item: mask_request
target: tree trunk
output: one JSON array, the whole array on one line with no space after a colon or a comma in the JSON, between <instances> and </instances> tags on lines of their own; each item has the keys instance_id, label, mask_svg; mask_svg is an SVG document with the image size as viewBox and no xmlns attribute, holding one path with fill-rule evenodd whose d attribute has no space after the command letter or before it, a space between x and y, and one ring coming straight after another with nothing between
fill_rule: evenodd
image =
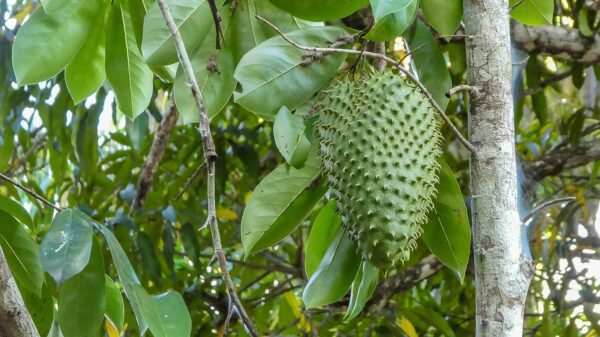
<instances>
[{"instance_id":1,"label":"tree trunk","mask_svg":"<svg viewBox=\"0 0 600 337\"><path fill-rule=\"evenodd\" d=\"M25 305L12 275L9 269L4 254L0 248L0 337L39 337L39 334Z\"/></svg>"},{"instance_id":2,"label":"tree trunk","mask_svg":"<svg viewBox=\"0 0 600 337\"><path fill-rule=\"evenodd\" d=\"M464 0L465 34L473 36L466 41L468 73L468 84L479 88L479 95L471 95L470 103L469 124L470 141L477 147L477 153L471 156L471 179L474 256L476 275L476 337L522 336L524 306L532 274L532 264L529 258L523 254L521 243L527 241L522 239L521 223L517 206L517 176L514 137L514 121L511 91L511 60L508 0Z\"/></svg>"}]
</instances>

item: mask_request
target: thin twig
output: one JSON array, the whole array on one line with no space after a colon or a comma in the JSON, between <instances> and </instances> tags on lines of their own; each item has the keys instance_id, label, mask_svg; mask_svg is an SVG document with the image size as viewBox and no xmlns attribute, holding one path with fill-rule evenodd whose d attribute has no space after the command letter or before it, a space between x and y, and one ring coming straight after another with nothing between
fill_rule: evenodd
<instances>
[{"instance_id":1,"label":"thin twig","mask_svg":"<svg viewBox=\"0 0 600 337\"><path fill-rule=\"evenodd\" d=\"M460 91L465 91L475 96L479 94L479 90L477 87L469 85L459 85L452 88L445 93L446 98L451 98L454 94Z\"/></svg>"},{"instance_id":2,"label":"thin twig","mask_svg":"<svg viewBox=\"0 0 600 337\"><path fill-rule=\"evenodd\" d=\"M509 8L508 13L512 12L515 9L525 1L526 0L520 0L515 3L515 4L510 7Z\"/></svg>"},{"instance_id":3,"label":"thin twig","mask_svg":"<svg viewBox=\"0 0 600 337\"><path fill-rule=\"evenodd\" d=\"M223 36L223 34L221 26L221 22L222 20L219 13L215 0L208 0L209 5L214 22L216 33L216 49L220 49L221 47L221 39Z\"/></svg>"},{"instance_id":4,"label":"thin twig","mask_svg":"<svg viewBox=\"0 0 600 337\"><path fill-rule=\"evenodd\" d=\"M208 214L207 218L211 220L209 225L211 232L214 252L218 259L223 280L226 286L227 291L237 308L243 323L251 336L258 336L256 330L252 321L246 312L237 294L235 286L229 274L226 258L222 246L216 214L215 179L215 164L217 156L212 138L206 106L197 82L189 57L182 39L177 27L173 19L172 14L165 0L157 0L159 6L166 23L169 28L174 39L179 60L183 70L186 76L187 82L190 86L192 95L194 97L199 116L199 129L201 137L207 169L207 196Z\"/></svg>"},{"instance_id":5,"label":"thin twig","mask_svg":"<svg viewBox=\"0 0 600 337\"><path fill-rule=\"evenodd\" d=\"M175 200L179 200L184 193L190 188L193 182L200 174L204 169L206 162L207 161L203 161L195 170L191 176L187 178L182 189L175 198Z\"/></svg>"},{"instance_id":6,"label":"thin twig","mask_svg":"<svg viewBox=\"0 0 600 337\"><path fill-rule=\"evenodd\" d=\"M43 146L48 138L48 133L43 133L37 137L36 135L39 129L38 129L33 132L31 136L35 139L34 142L22 157L18 159L18 160L14 166L12 164L4 173L7 175L13 175L13 173L17 171L20 167L24 167L27 162L31 156L38 152Z\"/></svg>"},{"instance_id":7,"label":"thin twig","mask_svg":"<svg viewBox=\"0 0 600 337\"><path fill-rule=\"evenodd\" d=\"M287 35L280 30L273 24L267 20L257 15L253 15L257 18L267 24L279 34L286 41L295 47L303 50L320 53L343 53L357 55L362 55L384 60L406 75L411 81L415 83L420 90L426 97L441 117L448 125L459 140L471 153L476 153L476 147L465 138L464 138L460 132L433 98L426 88L424 86L410 71L395 60L387 56L372 52L347 49L320 47L311 47L303 46L290 39Z\"/></svg>"},{"instance_id":8,"label":"thin twig","mask_svg":"<svg viewBox=\"0 0 600 337\"><path fill-rule=\"evenodd\" d=\"M405 55L402 56L398 62L399 63L403 63L403 62L405 59L421 49L430 44L428 43L430 42L426 42L418 46L412 50L408 51ZM408 48L409 47L405 48L408 49Z\"/></svg>"},{"instance_id":9,"label":"thin twig","mask_svg":"<svg viewBox=\"0 0 600 337\"><path fill-rule=\"evenodd\" d=\"M541 91L546 87L551 84L562 80L572 75L572 70L568 70L563 72L554 74L554 75L540 82L537 86L533 88L529 88L523 91L522 96L526 96L535 94Z\"/></svg>"},{"instance_id":10,"label":"thin twig","mask_svg":"<svg viewBox=\"0 0 600 337\"><path fill-rule=\"evenodd\" d=\"M565 198L560 198L552 200L547 201L537 206L526 215L522 220L523 224L529 221L534 215L540 212L546 208L552 205L559 203L570 202L576 200L576 198L574 197L563 197Z\"/></svg>"},{"instance_id":11,"label":"thin twig","mask_svg":"<svg viewBox=\"0 0 600 337\"><path fill-rule=\"evenodd\" d=\"M34 198L42 202L43 203L59 212L63 210L62 208L56 206L46 199L38 194L34 191L33 190L26 187L15 181L9 177L1 173L0 174L0 179L2 179L8 182L14 186L20 189Z\"/></svg>"}]
</instances>

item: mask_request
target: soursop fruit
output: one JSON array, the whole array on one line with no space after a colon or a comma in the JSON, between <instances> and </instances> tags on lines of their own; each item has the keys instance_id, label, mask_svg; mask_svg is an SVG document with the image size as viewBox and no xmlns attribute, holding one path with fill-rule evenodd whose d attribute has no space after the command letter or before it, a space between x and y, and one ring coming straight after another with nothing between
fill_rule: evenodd
<instances>
[{"instance_id":1,"label":"soursop fruit","mask_svg":"<svg viewBox=\"0 0 600 337\"><path fill-rule=\"evenodd\" d=\"M436 191L438 166L436 159L441 153L439 146L441 139L435 110L416 85L402 76L389 71L370 75L358 81L350 79L338 80L324 91L324 97L317 109L318 119L317 126L320 152L333 196L338 200L338 212L342 217L344 226L357 243L364 257L381 269L386 270L409 259L410 253L417 245L416 241L422 232L421 226L427 221L427 213L433 206L432 199Z\"/></svg>"}]
</instances>

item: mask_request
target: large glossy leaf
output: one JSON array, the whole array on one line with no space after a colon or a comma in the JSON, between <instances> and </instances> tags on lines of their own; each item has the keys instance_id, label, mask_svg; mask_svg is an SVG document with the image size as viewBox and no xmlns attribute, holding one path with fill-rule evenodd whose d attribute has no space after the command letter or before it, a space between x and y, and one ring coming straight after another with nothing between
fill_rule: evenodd
<instances>
[{"instance_id":1,"label":"large glossy leaf","mask_svg":"<svg viewBox=\"0 0 600 337\"><path fill-rule=\"evenodd\" d=\"M106 46L106 75L115 93L119 109L130 118L134 118L146 109L151 99L153 87L153 73L144 62L138 48L130 14L126 1L121 1L113 6L108 22L106 40L110 41Z\"/></svg>"},{"instance_id":2,"label":"large glossy leaf","mask_svg":"<svg viewBox=\"0 0 600 337\"><path fill-rule=\"evenodd\" d=\"M409 42L410 49L414 51L411 56L417 69L418 76L420 80L428 90L441 108L445 109L449 99L444 95L452 86L452 82L446 61L436 39L432 35L425 24L418 20L415 28L405 34Z\"/></svg>"},{"instance_id":3,"label":"large glossy leaf","mask_svg":"<svg viewBox=\"0 0 600 337\"><path fill-rule=\"evenodd\" d=\"M20 85L31 84L46 80L58 74L74 57L86 39L96 16L102 5L102 0L73 0L63 6L61 10L51 15L46 14L42 8L37 9L33 14L18 31L13 44L12 61L17 81Z\"/></svg>"},{"instance_id":4,"label":"large glossy leaf","mask_svg":"<svg viewBox=\"0 0 600 337\"><path fill-rule=\"evenodd\" d=\"M136 286L136 290L141 301L142 312L146 321L148 322L150 330L155 337L171 337L190 336L191 330L191 319L187 307L180 294L173 291L169 291L163 294L155 296L149 296L141 286Z\"/></svg>"},{"instance_id":5,"label":"large glossy leaf","mask_svg":"<svg viewBox=\"0 0 600 337\"><path fill-rule=\"evenodd\" d=\"M122 295L120 290L116 286L112 279L107 275L105 275L105 283L106 305L105 316L116 328L120 330L123 328L124 320L124 303Z\"/></svg>"},{"instance_id":6,"label":"large glossy leaf","mask_svg":"<svg viewBox=\"0 0 600 337\"><path fill-rule=\"evenodd\" d=\"M470 254L471 233L467 210L459 185L449 166L444 161L440 159L441 169L439 173L438 193L434 202L434 209L430 212L427 224L424 227L423 239L433 254L443 263L455 272L460 281L463 281Z\"/></svg>"},{"instance_id":7,"label":"large glossy leaf","mask_svg":"<svg viewBox=\"0 0 600 337\"><path fill-rule=\"evenodd\" d=\"M305 133L304 117L298 113L293 114L284 106L278 112L273 125L274 140L279 151L289 164L297 168L302 167L310 152L311 145Z\"/></svg>"},{"instance_id":8,"label":"large glossy leaf","mask_svg":"<svg viewBox=\"0 0 600 337\"><path fill-rule=\"evenodd\" d=\"M43 271L40 260L38 248L35 242L14 217L0 209L0 244L8 265L19 286L28 290L40 297L43 282Z\"/></svg>"},{"instance_id":9,"label":"large glossy leaf","mask_svg":"<svg viewBox=\"0 0 600 337\"><path fill-rule=\"evenodd\" d=\"M214 24L207 0L169 0L167 2L182 38L188 54L192 55L195 50L200 46ZM149 65L156 66L169 65L178 61L175 45L172 35L166 24L157 2L150 7L144 19L142 45L141 50L145 60Z\"/></svg>"},{"instance_id":10,"label":"large glossy leaf","mask_svg":"<svg viewBox=\"0 0 600 337\"><path fill-rule=\"evenodd\" d=\"M356 317L362 310L367 302L371 297L378 283L379 270L369 262L363 259L361 266L352 284L350 301L348 307L345 317L346 320L350 320Z\"/></svg>"},{"instance_id":11,"label":"large glossy leaf","mask_svg":"<svg viewBox=\"0 0 600 337\"><path fill-rule=\"evenodd\" d=\"M284 105L293 110L307 100L322 87L329 82L345 58L345 55L341 53L326 55L320 60L306 65L306 52L291 45L281 37L277 36L264 42L244 55L233 74L242 86L242 92L234 92L235 101L246 109L267 120L273 121L280 108ZM344 30L338 27L329 26L327 27L311 27L298 30L288 34L289 38L302 45L309 46L327 46L344 34Z\"/></svg>"},{"instance_id":12,"label":"large glossy leaf","mask_svg":"<svg viewBox=\"0 0 600 337\"><path fill-rule=\"evenodd\" d=\"M310 278L317 269L323 258L329 246L336 236L342 222L341 218L336 212L336 200L330 200L320 211L313 224L304 250L305 254L305 258L304 263L306 275Z\"/></svg>"},{"instance_id":13,"label":"large glossy leaf","mask_svg":"<svg viewBox=\"0 0 600 337\"><path fill-rule=\"evenodd\" d=\"M242 242L247 255L263 250L275 244L291 233L310 212L326 191L325 181L323 177L319 178L321 174L320 162L316 156L312 155L301 169L297 169L285 164L281 165L264 178L255 189L246 207L242 218L241 229Z\"/></svg>"},{"instance_id":14,"label":"large glossy leaf","mask_svg":"<svg viewBox=\"0 0 600 337\"><path fill-rule=\"evenodd\" d=\"M459 26L463 16L463 0L421 0L420 5L423 13L426 18L428 23L442 35L446 35L448 40L450 39L449 35L453 35L455 33Z\"/></svg>"},{"instance_id":15,"label":"large glossy leaf","mask_svg":"<svg viewBox=\"0 0 600 337\"><path fill-rule=\"evenodd\" d=\"M509 5L512 9L509 14L516 20L524 24L532 26L551 24L554 12L554 0L510 0Z\"/></svg>"},{"instance_id":16,"label":"large glossy leaf","mask_svg":"<svg viewBox=\"0 0 600 337\"><path fill-rule=\"evenodd\" d=\"M59 288L58 307L58 320L61 331L65 337L95 336L103 320L105 309L105 279L103 258L98 243L94 241L92 247L92 251L87 266L78 274L69 279Z\"/></svg>"},{"instance_id":17,"label":"large glossy leaf","mask_svg":"<svg viewBox=\"0 0 600 337\"><path fill-rule=\"evenodd\" d=\"M86 40L75 57L67 66L65 72L65 81L69 92L74 102L78 103L97 91L103 83L106 77L105 68L105 38L107 3L98 13L95 20L94 25Z\"/></svg>"},{"instance_id":18,"label":"large glossy leaf","mask_svg":"<svg viewBox=\"0 0 600 337\"><path fill-rule=\"evenodd\" d=\"M41 248L41 260L45 270L51 275L59 285L74 275L82 271L88 263L92 246L93 231L93 227L92 223L86 215L77 209L67 209L57 214L53 220L52 225L42 241Z\"/></svg>"},{"instance_id":19,"label":"large glossy leaf","mask_svg":"<svg viewBox=\"0 0 600 337\"><path fill-rule=\"evenodd\" d=\"M220 112L228 101L235 89L236 81L233 76L235 66L233 54L228 44L219 50L215 50L215 43L214 30L211 30L211 37L207 38L206 41L191 58L192 66L201 92L204 98L209 118L212 118ZM187 80L182 68L179 67L177 73L174 86L175 100L181 114L182 118L185 123L198 122L199 118L194 98L191 94L190 88L187 84Z\"/></svg>"},{"instance_id":20,"label":"large glossy leaf","mask_svg":"<svg viewBox=\"0 0 600 337\"><path fill-rule=\"evenodd\" d=\"M356 243L349 238L347 232L344 228L340 228L335 238L331 243L318 268L308 281L303 293L303 300L307 308L313 308L330 304L342 298L347 292L356 276L361 263L361 258L357 251L358 249Z\"/></svg>"},{"instance_id":21,"label":"large glossy leaf","mask_svg":"<svg viewBox=\"0 0 600 337\"><path fill-rule=\"evenodd\" d=\"M100 230L104 237L113 259L114 264L126 295L128 299L137 321L139 329L142 335L147 330L148 324L144 319L141 306L140 291L136 291L136 289L140 284L139 280L130 262L129 261L125 252L112 232L105 226L100 225Z\"/></svg>"},{"instance_id":22,"label":"large glossy leaf","mask_svg":"<svg viewBox=\"0 0 600 337\"><path fill-rule=\"evenodd\" d=\"M365 37L371 40L380 41L387 41L401 35L412 22L415 18L418 7L418 0L370 0L375 23L369 32Z\"/></svg>"},{"instance_id":23,"label":"large glossy leaf","mask_svg":"<svg viewBox=\"0 0 600 337\"><path fill-rule=\"evenodd\" d=\"M34 226L33 225L33 221L31 217L27 211L17 202L7 197L0 195L0 210L1 210L9 214L18 220L22 223L30 227Z\"/></svg>"},{"instance_id":24,"label":"large glossy leaf","mask_svg":"<svg viewBox=\"0 0 600 337\"><path fill-rule=\"evenodd\" d=\"M304 19L314 21L324 21L332 19L342 18L350 15L355 11L368 5L368 0L305 0L301 1L279 0L271 0L272 3L295 16Z\"/></svg>"}]
</instances>

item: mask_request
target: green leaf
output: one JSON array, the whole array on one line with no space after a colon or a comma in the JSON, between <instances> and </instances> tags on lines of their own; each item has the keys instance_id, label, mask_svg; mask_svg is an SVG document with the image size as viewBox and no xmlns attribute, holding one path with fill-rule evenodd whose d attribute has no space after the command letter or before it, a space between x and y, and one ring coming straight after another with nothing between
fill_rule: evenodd
<instances>
[{"instance_id":1,"label":"green leaf","mask_svg":"<svg viewBox=\"0 0 600 337\"><path fill-rule=\"evenodd\" d=\"M341 217L336 212L336 201L332 199L321 209L313 224L304 250L305 254L305 259L304 263L306 275L310 278L317 269L331 243L335 238L341 225L342 221Z\"/></svg>"},{"instance_id":2,"label":"green leaf","mask_svg":"<svg viewBox=\"0 0 600 337\"><path fill-rule=\"evenodd\" d=\"M140 263L143 268L144 273L150 276L151 280L159 286L162 282L161 272L161 268L156 254L154 249L154 245L146 233L142 232L138 232L136 236L136 241L139 252L140 259Z\"/></svg>"},{"instance_id":3,"label":"green leaf","mask_svg":"<svg viewBox=\"0 0 600 337\"><path fill-rule=\"evenodd\" d=\"M377 285L379 276L379 270L369 262L363 259L357 275L352 284L350 301L348 307L345 317L345 320L350 320L356 317L362 310L367 302L371 297Z\"/></svg>"},{"instance_id":4,"label":"green leaf","mask_svg":"<svg viewBox=\"0 0 600 337\"><path fill-rule=\"evenodd\" d=\"M107 319L111 321L115 327L120 330L123 328L124 320L124 304L122 295L120 290L116 286L111 278L107 275L105 275L105 283L106 305L105 315Z\"/></svg>"},{"instance_id":5,"label":"green leaf","mask_svg":"<svg viewBox=\"0 0 600 337\"><path fill-rule=\"evenodd\" d=\"M103 83L106 77L105 68L105 41L106 15L108 7L105 4L96 16L93 28L79 51L71 62L67 66L65 72L65 81L69 92L74 102L78 103L97 91Z\"/></svg>"},{"instance_id":6,"label":"green leaf","mask_svg":"<svg viewBox=\"0 0 600 337\"><path fill-rule=\"evenodd\" d=\"M141 304L142 312L154 337L171 337L190 336L191 332L191 318L186 305L179 293L173 291L169 291L163 294L155 296L149 296L141 286L136 286L135 290L140 293L138 295L141 300Z\"/></svg>"},{"instance_id":7,"label":"green leaf","mask_svg":"<svg viewBox=\"0 0 600 337\"><path fill-rule=\"evenodd\" d=\"M56 318L54 318L49 332L47 337L64 337L61 331L58 323L56 320Z\"/></svg>"},{"instance_id":8,"label":"green leaf","mask_svg":"<svg viewBox=\"0 0 600 337\"><path fill-rule=\"evenodd\" d=\"M229 100L236 86L236 81L233 76L233 72L235 68L233 55L227 44L221 50L215 50L215 37L213 35L192 55L191 61L194 73L205 102L209 118L216 116L223 108ZM184 123L199 122L199 116L195 102L182 67L179 67L177 73L174 86L175 100L180 112ZM214 29L210 32L214 35Z\"/></svg>"},{"instance_id":9,"label":"green leaf","mask_svg":"<svg viewBox=\"0 0 600 337\"><path fill-rule=\"evenodd\" d=\"M130 262L129 261L125 252L112 232L105 226L99 225L101 233L102 233L105 239L112 256L114 264L126 295L136 318L140 333L143 334L148 328L148 324L144 319L142 313L140 292L135 290L140 284L139 280Z\"/></svg>"},{"instance_id":10,"label":"green leaf","mask_svg":"<svg viewBox=\"0 0 600 337\"><path fill-rule=\"evenodd\" d=\"M132 120L126 120L126 129L129 136L132 144L135 149L141 150L144 141L149 131L149 115L143 112L134 119Z\"/></svg>"},{"instance_id":11,"label":"green leaf","mask_svg":"<svg viewBox=\"0 0 600 337\"><path fill-rule=\"evenodd\" d=\"M98 102L90 108L86 108L82 105L76 109L76 119L74 122L75 126L73 131L75 140L74 138L75 153L77 161L77 166L79 167L81 176L85 179L91 180L99 174L98 167L99 152L98 145L98 126L100 114L102 113L104 99L106 95L106 91L102 88L96 96Z\"/></svg>"},{"instance_id":12,"label":"green leaf","mask_svg":"<svg viewBox=\"0 0 600 337\"><path fill-rule=\"evenodd\" d=\"M365 38L376 41L387 41L401 35L414 20L418 7L418 0L370 0L371 5L373 12L375 23Z\"/></svg>"},{"instance_id":13,"label":"green leaf","mask_svg":"<svg viewBox=\"0 0 600 337\"><path fill-rule=\"evenodd\" d=\"M54 300L51 292L47 285L43 285L41 293L41 296L22 288L19 289L26 306L28 312L29 312L36 327L41 336L46 336L51 328L54 312Z\"/></svg>"},{"instance_id":14,"label":"green leaf","mask_svg":"<svg viewBox=\"0 0 600 337\"><path fill-rule=\"evenodd\" d=\"M7 197L0 195L0 210L5 212L12 216L28 227L33 227L33 221L31 217L27 211L17 202Z\"/></svg>"},{"instance_id":15,"label":"green leaf","mask_svg":"<svg viewBox=\"0 0 600 337\"><path fill-rule=\"evenodd\" d=\"M545 125L548 119L548 106L547 101L544 90L538 91L540 92L535 92L531 97L534 112L539 121L541 126ZM534 90L538 88L541 81L542 71L541 66L538 62L537 57L531 57L527 63L526 72L525 71L527 83L528 88Z\"/></svg>"},{"instance_id":16,"label":"green leaf","mask_svg":"<svg viewBox=\"0 0 600 337\"><path fill-rule=\"evenodd\" d=\"M571 117L570 120L569 141L573 146L577 146L581 140L581 135L586 117L585 114L587 110L582 108L577 110Z\"/></svg>"},{"instance_id":17,"label":"green leaf","mask_svg":"<svg viewBox=\"0 0 600 337\"><path fill-rule=\"evenodd\" d=\"M452 82L445 58L437 41L432 35L425 24L418 20L414 29L408 32L406 37L409 41L409 48L414 51L411 55L413 61L416 66L419 79L431 94L434 99L442 109L445 109L449 99L444 95L452 86Z\"/></svg>"},{"instance_id":18,"label":"green leaf","mask_svg":"<svg viewBox=\"0 0 600 337\"><path fill-rule=\"evenodd\" d=\"M280 0L270 0L273 4L297 17L312 21L323 21L342 18L348 16L357 10L368 5L368 0L304 0L300 1Z\"/></svg>"},{"instance_id":19,"label":"green leaf","mask_svg":"<svg viewBox=\"0 0 600 337\"><path fill-rule=\"evenodd\" d=\"M43 81L53 77L61 71L71 61L85 41L94 23L96 16L102 5L102 1L94 0L71 0L53 15L46 14L42 8L37 9L33 14L18 31L13 44L12 55L12 61L17 81L20 85L31 84Z\"/></svg>"},{"instance_id":20,"label":"green leaf","mask_svg":"<svg viewBox=\"0 0 600 337\"><path fill-rule=\"evenodd\" d=\"M43 283L43 270L41 265L39 253L37 245L14 217L0 209L0 245L5 256L8 265L19 286L32 292L40 297Z\"/></svg>"},{"instance_id":21,"label":"green leaf","mask_svg":"<svg viewBox=\"0 0 600 337\"><path fill-rule=\"evenodd\" d=\"M285 105L292 110L299 106L330 81L346 56L340 53L326 55L320 60L306 64L306 52L291 45L281 37L277 36L264 42L244 55L233 74L242 86L242 92L234 92L235 102L265 120L273 121L280 108ZM302 45L324 47L336 40L346 32L340 27L327 26L329 27L311 27L298 30L287 34L289 38Z\"/></svg>"},{"instance_id":22,"label":"green leaf","mask_svg":"<svg viewBox=\"0 0 600 337\"><path fill-rule=\"evenodd\" d=\"M427 224L424 227L423 239L431 251L439 260L456 273L459 280L463 283L465 273L468 263L470 252L470 245L471 237L469 220L467 210L460 187L451 169L444 161L440 159L441 168L439 174L438 192L434 204L434 209L430 212Z\"/></svg>"},{"instance_id":23,"label":"green leaf","mask_svg":"<svg viewBox=\"0 0 600 337\"><path fill-rule=\"evenodd\" d=\"M51 226L42 241L41 248L41 261L44 268L54 279L60 285L74 275L82 271L88 263L92 247L93 229L92 222L88 219L86 215L77 209L67 209L57 214L54 218Z\"/></svg>"},{"instance_id":24,"label":"green leaf","mask_svg":"<svg viewBox=\"0 0 600 337\"><path fill-rule=\"evenodd\" d=\"M310 153L311 145L308 139L304 133L305 128L303 116L297 113L292 115L284 105L279 111L274 121L273 128L274 140L279 151L289 164L297 168L301 168Z\"/></svg>"},{"instance_id":25,"label":"green leaf","mask_svg":"<svg viewBox=\"0 0 600 337\"><path fill-rule=\"evenodd\" d=\"M192 55L196 49L200 46L211 29L214 25L211 12L207 1L203 0L168 0L167 3L171 11L174 21L177 26L185 45L188 54ZM158 3L154 3L150 8L144 18L143 35L141 50L144 58L147 63L152 66L161 66L176 63L178 59L172 34L166 24Z\"/></svg>"},{"instance_id":26,"label":"green leaf","mask_svg":"<svg viewBox=\"0 0 600 337\"><path fill-rule=\"evenodd\" d=\"M308 159L303 168L296 169L286 164L282 164L263 179L255 189L244 211L241 226L242 242L247 256L251 254L265 249L275 244L291 233L306 217L322 197L327 189L324 178L319 178L321 174L320 162L314 154Z\"/></svg>"},{"instance_id":27,"label":"green leaf","mask_svg":"<svg viewBox=\"0 0 600 337\"><path fill-rule=\"evenodd\" d=\"M115 93L119 109L128 117L134 118L146 109L151 99L153 88L153 73L144 62L138 48L130 14L127 5L127 1L121 1L113 6L109 19L109 26L107 30L106 40L111 42L106 44L106 75Z\"/></svg>"},{"instance_id":28,"label":"green leaf","mask_svg":"<svg viewBox=\"0 0 600 337\"><path fill-rule=\"evenodd\" d=\"M412 321L420 319L428 323L432 327L436 328L443 336L450 337L456 337L454 332L446 320L439 313L428 308L420 307L414 307L409 311L403 313ZM417 317L415 320L415 314Z\"/></svg>"},{"instance_id":29,"label":"green leaf","mask_svg":"<svg viewBox=\"0 0 600 337\"><path fill-rule=\"evenodd\" d=\"M509 0L509 7L512 8L510 15L516 20L526 25L535 26L539 25L552 24L552 20L554 11L554 0L522 0Z\"/></svg>"},{"instance_id":30,"label":"green leaf","mask_svg":"<svg viewBox=\"0 0 600 337\"><path fill-rule=\"evenodd\" d=\"M69 279L59 288L58 307L58 320L61 331L65 337L95 336L103 320L105 309L105 282L103 257L97 242L93 239L92 249L87 266L78 274Z\"/></svg>"},{"instance_id":31,"label":"green leaf","mask_svg":"<svg viewBox=\"0 0 600 337\"><path fill-rule=\"evenodd\" d=\"M182 244L187 257L191 260L194 265L199 264L199 254L201 250L201 247L198 241L198 237L195 230L190 224L186 222L181 225L179 237L181 238Z\"/></svg>"},{"instance_id":32,"label":"green leaf","mask_svg":"<svg viewBox=\"0 0 600 337\"><path fill-rule=\"evenodd\" d=\"M453 35L457 31L463 16L463 0L421 0L420 5L425 17L432 27L442 35L448 36L445 40L450 40L449 35Z\"/></svg>"},{"instance_id":33,"label":"green leaf","mask_svg":"<svg viewBox=\"0 0 600 337\"><path fill-rule=\"evenodd\" d=\"M356 243L349 238L347 232L344 228L340 228L335 238L329 247L318 268L308 281L303 293L303 300L307 308L313 308L330 304L340 299L346 294L357 274L361 264L361 260Z\"/></svg>"},{"instance_id":34,"label":"green leaf","mask_svg":"<svg viewBox=\"0 0 600 337\"><path fill-rule=\"evenodd\" d=\"M78 0L42 0L40 1L46 14L55 14L55 13L60 11L63 6L66 6L73 2Z\"/></svg>"},{"instance_id":35,"label":"green leaf","mask_svg":"<svg viewBox=\"0 0 600 337\"><path fill-rule=\"evenodd\" d=\"M273 29L256 17L257 15L277 25L279 29L285 33L309 26L322 25L322 23L307 22L296 18L280 9L267 0L240 0L237 5L236 9L231 18L232 23L231 36L225 36L233 51L236 63L250 50L269 38L278 35Z\"/></svg>"}]
</instances>

